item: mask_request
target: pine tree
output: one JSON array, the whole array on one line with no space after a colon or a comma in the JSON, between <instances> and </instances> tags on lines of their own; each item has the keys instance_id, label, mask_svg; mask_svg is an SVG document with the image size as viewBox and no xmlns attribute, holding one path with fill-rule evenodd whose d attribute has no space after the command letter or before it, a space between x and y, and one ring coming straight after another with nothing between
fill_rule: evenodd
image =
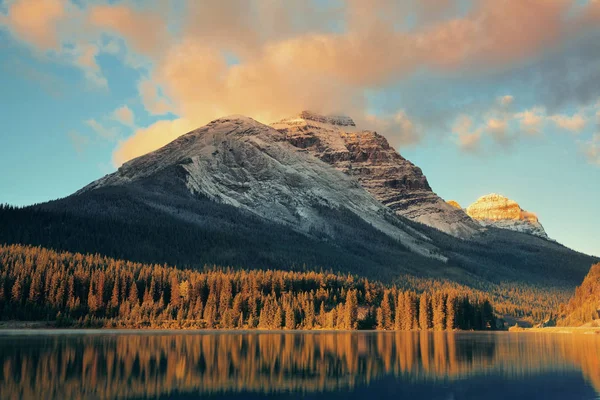
<instances>
[{"instance_id":1,"label":"pine tree","mask_svg":"<svg viewBox=\"0 0 600 400\"><path fill-rule=\"evenodd\" d=\"M288 305L285 309L285 328L289 330L292 330L296 328L295 313L291 305Z\"/></svg>"},{"instance_id":2,"label":"pine tree","mask_svg":"<svg viewBox=\"0 0 600 400\"><path fill-rule=\"evenodd\" d=\"M382 309L382 307L378 307L376 313L376 318L377 324L376 326L377 330L385 330L385 322L384 313Z\"/></svg>"},{"instance_id":3,"label":"pine tree","mask_svg":"<svg viewBox=\"0 0 600 400\"><path fill-rule=\"evenodd\" d=\"M404 329L403 320L405 312L405 299L404 294L403 292L399 292L397 298L397 303L395 313L395 318L394 329L399 331Z\"/></svg>"},{"instance_id":4,"label":"pine tree","mask_svg":"<svg viewBox=\"0 0 600 400\"><path fill-rule=\"evenodd\" d=\"M385 290L383 295L383 299L381 304L382 316L382 329L388 330L392 328L392 313L389 296L390 297L389 290Z\"/></svg>"},{"instance_id":5,"label":"pine tree","mask_svg":"<svg viewBox=\"0 0 600 400\"><path fill-rule=\"evenodd\" d=\"M173 276L171 280L171 290L170 305L175 309L179 307L181 303L181 297L179 283L177 277L178 276Z\"/></svg>"},{"instance_id":6,"label":"pine tree","mask_svg":"<svg viewBox=\"0 0 600 400\"><path fill-rule=\"evenodd\" d=\"M98 311L99 307L97 303L97 296L95 292L94 291L94 283L95 282L91 281L89 287L87 302L90 313L94 314Z\"/></svg>"},{"instance_id":7,"label":"pine tree","mask_svg":"<svg viewBox=\"0 0 600 400\"><path fill-rule=\"evenodd\" d=\"M132 281L128 298L132 306L138 305L139 303L138 289L135 281L136 280Z\"/></svg>"},{"instance_id":8,"label":"pine tree","mask_svg":"<svg viewBox=\"0 0 600 400\"><path fill-rule=\"evenodd\" d=\"M433 297L432 306L433 304L433 329L436 331L441 331L445 330L446 326L445 294L440 292L436 292Z\"/></svg>"},{"instance_id":9,"label":"pine tree","mask_svg":"<svg viewBox=\"0 0 600 400\"><path fill-rule=\"evenodd\" d=\"M419 328L424 331L430 330L432 327L432 314L430 301L428 293L424 293L420 296L419 307Z\"/></svg>"},{"instance_id":10,"label":"pine tree","mask_svg":"<svg viewBox=\"0 0 600 400\"><path fill-rule=\"evenodd\" d=\"M117 309L119 305L119 281L117 278L114 282L111 298L109 306L113 310Z\"/></svg>"},{"instance_id":11,"label":"pine tree","mask_svg":"<svg viewBox=\"0 0 600 400\"><path fill-rule=\"evenodd\" d=\"M357 328L358 311L358 307L357 290L349 290L346 295L346 300L344 318L345 318L344 325L344 329L353 330Z\"/></svg>"},{"instance_id":12,"label":"pine tree","mask_svg":"<svg viewBox=\"0 0 600 400\"><path fill-rule=\"evenodd\" d=\"M457 314L457 298L454 293L450 293L446 300L446 330L452 331L456 328Z\"/></svg>"},{"instance_id":13,"label":"pine tree","mask_svg":"<svg viewBox=\"0 0 600 400\"><path fill-rule=\"evenodd\" d=\"M13 285L11 293L12 299L14 303L19 304L21 303L21 299L22 299L21 295L22 287L22 283L21 276L18 276Z\"/></svg>"}]
</instances>

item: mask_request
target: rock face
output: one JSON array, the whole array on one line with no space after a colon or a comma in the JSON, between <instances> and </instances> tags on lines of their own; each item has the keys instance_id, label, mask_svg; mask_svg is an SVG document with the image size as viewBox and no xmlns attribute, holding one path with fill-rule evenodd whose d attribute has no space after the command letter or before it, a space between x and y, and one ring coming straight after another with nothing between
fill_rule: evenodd
<instances>
[{"instance_id":1,"label":"rock face","mask_svg":"<svg viewBox=\"0 0 600 400\"><path fill-rule=\"evenodd\" d=\"M395 149L390 146L386 138L373 131L359 130L351 119L345 116L327 117L308 112L302 112L298 116L282 120L271 125L283 134L285 139L293 145L315 156L355 179L378 200L398 214L415 221L431 226L451 235L463 238L468 238L480 229L479 225L466 215L463 210L454 208L434 193L421 169L402 157Z\"/></svg>"},{"instance_id":2,"label":"rock face","mask_svg":"<svg viewBox=\"0 0 600 400\"><path fill-rule=\"evenodd\" d=\"M544 238L548 237L543 227L535 214L524 210L514 201L498 194L489 194L480 198L466 209L468 215L475 220L479 221L483 226L491 226L535 235Z\"/></svg>"},{"instance_id":3,"label":"rock face","mask_svg":"<svg viewBox=\"0 0 600 400\"><path fill-rule=\"evenodd\" d=\"M445 261L426 236L410 227L374 198L353 179L308 153L297 149L282 137L281 133L248 117L231 116L216 120L205 126L182 136L160 149L126 163L115 173L107 176L85 187L79 194L102 187L126 185L145 180L181 181L189 193L206 197L214 201L245 210L272 222L285 225L295 230L336 240L336 225L344 222L330 220L332 212L342 213L371 226L398 241L414 252ZM346 232L355 228L349 223L341 228ZM350 123L350 120L338 119L336 123Z\"/></svg>"}]
</instances>

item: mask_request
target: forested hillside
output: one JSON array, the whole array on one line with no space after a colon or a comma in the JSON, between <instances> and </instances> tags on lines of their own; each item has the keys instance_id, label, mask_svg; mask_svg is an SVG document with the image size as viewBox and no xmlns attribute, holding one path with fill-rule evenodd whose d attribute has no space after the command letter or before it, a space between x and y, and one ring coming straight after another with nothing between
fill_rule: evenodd
<instances>
[{"instance_id":1,"label":"forested hillside","mask_svg":"<svg viewBox=\"0 0 600 400\"><path fill-rule=\"evenodd\" d=\"M59 253L41 248L14 245L0 247L0 307L3 319L56 321L61 326L78 326L180 328L311 329L351 329L413 330L496 329L495 317L490 301L479 293L448 287L443 287L419 294L352 276L321 272L249 271L215 268L203 271L182 270L171 267L122 261L98 255Z\"/></svg>"},{"instance_id":2,"label":"forested hillside","mask_svg":"<svg viewBox=\"0 0 600 400\"><path fill-rule=\"evenodd\" d=\"M575 294L571 299L568 304L561 309L561 314L562 318L558 321L558 325L563 326L580 326L591 322L600 327L600 263L592 266L588 274L581 285L576 289Z\"/></svg>"}]
</instances>

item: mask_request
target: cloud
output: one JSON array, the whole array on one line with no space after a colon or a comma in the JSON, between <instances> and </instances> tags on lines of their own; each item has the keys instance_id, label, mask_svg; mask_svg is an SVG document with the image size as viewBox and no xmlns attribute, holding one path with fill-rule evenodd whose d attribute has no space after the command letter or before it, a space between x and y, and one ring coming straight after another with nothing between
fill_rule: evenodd
<instances>
[{"instance_id":1,"label":"cloud","mask_svg":"<svg viewBox=\"0 0 600 400\"><path fill-rule=\"evenodd\" d=\"M161 52L168 43L169 37L165 19L158 12L152 11L142 11L131 8L125 5L99 5L91 7L88 11L88 20L91 25L107 31L115 33L127 39L130 43L134 51L148 55L155 55Z\"/></svg>"},{"instance_id":2,"label":"cloud","mask_svg":"<svg viewBox=\"0 0 600 400\"><path fill-rule=\"evenodd\" d=\"M570 116L557 114L549 117L549 121L550 120L555 123L557 127L567 130L573 133L577 133L582 131L585 127L587 122L583 115L577 114Z\"/></svg>"},{"instance_id":3,"label":"cloud","mask_svg":"<svg viewBox=\"0 0 600 400\"><path fill-rule=\"evenodd\" d=\"M108 83L95 59L101 51L95 42L97 38L87 32L81 25L82 11L77 5L69 0L12 0L6 10L7 14L0 13L0 26L5 26L15 38L29 45L37 55L52 61L57 61L75 66L82 70L87 81L91 82L95 87L106 87Z\"/></svg>"},{"instance_id":4,"label":"cloud","mask_svg":"<svg viewBox=\"0 0 600 400\"><path fill-rule=\"evenodd\" d=\"M60 46L60 42L57 29L59 22L66 16L66 12L65 8L66 0L16 0L8 4L8 13L0 21L1 24L6 26L17 36L39 48L45 50L58 50Z\"/></svg>"},{"instance_id":5,"label":"cloud","mask_svg":"<svg viewBox=\"0 0 600 400\"><path fill-rule=\"evenodd\" d=\"M457 135L458 144L461 149L468 152L475 152L480 151L482 135L482 129L480 128L475 129L473 119L466 115L461 115L456 120L452 128L453 134Z\"/></svg>"},{"instance_id":6,"label":"cloud","mask_svg":"<svg viewBox=\"0 0 600 400\"><path fill-rule=\"evenodd\" d=\"M571 5L572 0L533 0L526 2L519 0L483 0L475 4L464 16L438 20L404 31L395 28L411 9L400 1L378 0L365 7L364 2L353 0L345 3L343 12L344 30L328 31L326 20L296 28L300 14L289 14L300 2L289 2L278 10L277 29L271 29L272 11L260 1L227 0L218 3L186 2L185 16L180 36L171 38L166 50L157 58L153 72L139 84L139 91L147 111L157 116L171 112L198 125L227 114L245 114L267 123L309 109L325 113L343 112L355 117L365 115L366 104L365 89L377 88L406 77L423 68L449 73L470 70L480 73L487 69L505 68L524 59L529 59L563 43L572 33L571 21L565 17ZM149 23L140 23L138 30L111 27L136 48L150 47L138 44L140 32L147 31ZM491 119L487 130L498 142L507 143L506 123L497 117ZM143 21L150 19L137 10L110 7L110 13L119 14L119 20ZM483 131L459 136L463 147L473 149L481 138ZM228 65L222 51L234 53L241 61L236 65ZM533 116L524 116L523 124L530 131L534 129ZM514 99L509 95L499 99L500 106L509 107ZM431 5L423 4L422 14L434 14ZM457 5L445 1L444 8L451 9ZM395 119L390 115L387 124L393 125Z\"/></svg>"},{"instance_id":7,"label":"cloud","mask_svg":"<svg viewBox=\"0 0 600 400\"><path fill-rule=\"evenodd\" d=\"M135 121L135 117L133 112L126 104L113 112L112 117L124 125L129 126L133 126Z\"/></svg>"},{"instance_id":8,"label":"cloud","mask_svg":"<svg viewBox=\"0 0 600 400\"><path fill-rule=\"evenodd\" d=\"M167 126L199 126L225 114L245 114L268 123L307 109L323 113L346 113L357 119L368 119L368 93L397 83L423 71L441 76L487 76L520 67L532 60L551 54L563 54L567 44L590 31L600 14L597 0L572 12L576 0L481 0L469 3L468 9L456 0L375 0L367 4L361 0L317 4L300 0L292 0L275 4L270 0L177 1L124 2L49 0L15 0L9 4L1 22L17 37L45 52L53 51L81 69L88 80L98 86L108 86L97 61L101 52L122 56L128 65L143 70L137 91L146 110L151 115L175 114L180 122L166 121ZM505 144L511 140L510 123L516 119L525 133L539 133L548 120L561 128L576 132L582 129L582 117L555 114L550 117L534 108L516 114L508 113L515 103L512 95L497 98L496 108L481 115L482 120L458 115L456 110L449 111L446 122L456 120L453 128L460 146L470 151L479 148L484 135L489 135L496 143ZM393 113L369 121L380 131L394 133L400 143L415 143L423 134L423 121L407 117L407 112ZM164 141L151 139L152 146L143 145L135 136L153 138L153 126L134 132L134 140L122 143L130 148L114 159L140 153L131 149L132 143L152 151ZM593 72L588 72L585 85L573 90L588 98L595 92ZM99 136L110 136L113 132L95 126ZM231 66L225 54L232 54L240 62ZM553 85L561 86L562 79L554 79ZM400 104L389 110L409 108Z\"/></svg>"},{"instance_id":9,"label":"cloud","mask_svg":"<svg viewBox=\"0 0 600 400\"><path fill-rule=\"evenodd\" d=\"M540 107L534 107L534 108L515 114L515 118L520 121L520 126L523 132L533 135L537 135L541 133L543 127L546 119L546 112L544 108Z\"/></svg>"},{"instance_id":10,"label":"cloud","mask_svg":"<svg viewBox=\"0 0 600 400\"><path fill-rule=\"evenodd\" d=\"M514 97L511 95L506 95L498 98L498 103L503 107L507 107L511 105L514 101Z\"/></svg>"},{"instance_id":11,"label":"cloud","mask_svg":"<svg viewBox=\"0 0 600 400\"><path fill-rule=\"evenodd\" d=\"M588 141L580 145L581 150L586 157L589 163L596 166L600 167L600 133L597 133Z\"/></svg>"},{"instance_id":12,"label":"cloud","mask_svg":"<svg viewBox=\"0 0 600 400\"><path fill-rule=\"evenodd\" d=\"M511 138L508 133L508 123L507 119L496 118L492 118L487 121L487 130L491 135L495 142L505 145L509 144Z\"/></svg>"},{"instance_id":13,"label":"cloud","mask_svg":"<svg viewBox=\"0 0 600 400\"><path fill-rule=\"evenodd\" d=\"M105 140L112 141L118 138L118 131L114 128L110 128L103 125L94 119L90 119L84 122L101 138Z\"/></svg>"},{"instance_id":14,"label":"cloud","mask_svg":"<svg viewBox=\"0 0 600 400\"><path fill-rule=\"evenodd\" d=\"M99 87L107 87L108 83L106 78L103 75L100 67L97 63L96 58L99 52L99 48L95 44L87 43L82 44L77 44L72 50L74 57L74 64L78 66L82 69L87 80Z\"/></svg>"},{"instance_id":15,"label":"cloud","mask_svg":"<svg viewBox=\"0 0 600 400\"><path fill-rule=\"evenodd\" d=\"M150 79L143 79L138 84L138 91L145 109L152 115L164 115L176 111L171 101L162 94L158 85Z\"/></svg>"},{"instance_id":16,"label":"cloud","mask_svg":"<svg viewBox=\"0 0 600 400\"><path fill-rule=\"evenodd\" d=\"M359 128L375 131L384 136L389 140L393 142L393 145L397 148L401 146L405 146L417 144L421 139L424 131L408 116L404 110L400 110L393 115L387 116L378 116L372 115L360 116L353 118Z\"/></svg>"},{"instance_id":17,"label":"cloud","mask_svg":"<svg viewBox=\"0 0 600 400\"><path fill-rule=\"evenodd\" d=\"M199 126L188 120L184 119L178 119L174 120L165 120L159 121L146 128L137 130L135 134L124 141L120 143L113 155L113 162L116 166L120 166L125 162L153 151L169 143L178 137L199 127Z\"/></svg>"}]
</instances>

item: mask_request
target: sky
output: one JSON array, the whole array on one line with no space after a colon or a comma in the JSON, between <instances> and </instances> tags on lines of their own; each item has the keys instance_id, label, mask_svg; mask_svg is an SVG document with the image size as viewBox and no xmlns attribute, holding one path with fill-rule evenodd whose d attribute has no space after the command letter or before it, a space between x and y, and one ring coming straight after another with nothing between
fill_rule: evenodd
<instances>
[{"instance_id":1,"label":"sky","mask_svg":"<svg viewBox=\"0 0 600 400\"><path fill-rule=\"evenodd\" d=\"M466 207L479 197L492 192L507 196L538 216L549 236L573 249L600 256L600 0L277 0L0 0L0 203L28 205L66 196L133 158L159 148L181 135L224 115L244 114L266 124L309 110L325 114L351 115L359 127L383 133L401 154L422 168L435 192Z\"/></svg>"}]
</instances>

